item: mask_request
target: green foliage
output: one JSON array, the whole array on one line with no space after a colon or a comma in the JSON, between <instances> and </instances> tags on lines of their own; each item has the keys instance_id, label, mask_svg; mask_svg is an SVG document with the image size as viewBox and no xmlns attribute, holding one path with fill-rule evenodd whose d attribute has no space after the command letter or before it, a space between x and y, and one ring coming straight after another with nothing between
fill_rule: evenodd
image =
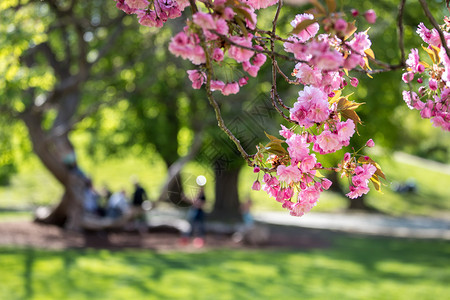
<instances>
[{"instance_id":1,"label":"green foliage","mask_svg":"<svg viewBox=\"0 0 450 300\"><path fill-rule=\"evenodd\" d=\"M9 271L0 273L1 282L0 297L10 299L112 299L269 299L300 299L440 299L449 294L450 270L442 267L449 264L450 245L443 241L418 241L375 238L332 238L334 244L331 248L305 251L273 250L232 251L226 250L203 251L199 253L159 253L136 250L117 251L97 250L77 250L51 251L30 249L0 248L0 264Z\"/></svg>"}]
</instances>

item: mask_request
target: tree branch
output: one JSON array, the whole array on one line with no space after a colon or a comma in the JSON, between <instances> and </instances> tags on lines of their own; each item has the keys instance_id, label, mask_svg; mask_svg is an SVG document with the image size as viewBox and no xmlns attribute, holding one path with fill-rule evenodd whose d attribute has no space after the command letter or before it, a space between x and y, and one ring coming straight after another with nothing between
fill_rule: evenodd
<instances>
[{"instance_id":1,"label":"tree branch","mask_svg":"<svg viewBox=\"0 0 450 300\"><path fill-rule=\"evenodd\" d=\"M419 1L421 4L425 14L433 26L437 31L439 35L442 45L444 48L448 57L450 58L450 49L449 49L444 35L439 25L432 15L425 0L419 0Z\"/></svg>"}]
</instances>

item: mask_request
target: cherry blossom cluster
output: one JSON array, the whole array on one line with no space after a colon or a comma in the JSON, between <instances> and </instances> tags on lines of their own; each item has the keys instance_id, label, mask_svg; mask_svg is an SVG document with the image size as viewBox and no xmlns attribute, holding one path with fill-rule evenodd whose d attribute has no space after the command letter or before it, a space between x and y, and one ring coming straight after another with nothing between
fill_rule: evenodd
<instances>
[{"instance_id":1,"label":"cherry blossom cluster","mask_svg":"<svg viewBox=\"0 0 450 300\"><path fill-rule=\"evenodd\" d=\"M253 190L264 190L289 210L291 215L301 216L315 206L321 193L333 184L319 173L323 169L335 171L349 178L349 198L355 198L367 193L369 181L379 184L378 175L383 176L379 166L369 158L361 160L358 153L348 154L337 168L325 168L317 159L316 154L329 154L348 146L357 126L361 122L355 111L359 105L341 94L348 83L355 87L359 84L357 78L347 75L355 68L370 70L368 59L373 57L370 40L367 32L358 32L353 22L347 22L343 13L334 12L331 1L327 1L329 12L324 16L323 12L316 13L298 14L291 23L293 30L287 40L257 28L257 15L255 11L277 4L278 0L206 0L191 2L192 18L188 19L184 28L171 39L169 49L170 53L192 62L197 67L186 72L195 90L205 85L212 91L219 91L224 95L237 94L242 86L246 85L249 77L256 77L269 53L274 61L273 43L281 41L286 52L294 57L296 63L292 73L293 81L280 70L276 70L291 84L302 85L297 98L290 109L280 99L276 99L289 113L288 120L294 124L290 129L283 126L279 133L282 138L267 135L271 141L266 145L258 145L258 151L250 161L259 177L253 184ZM128 13L136 14L142 26L159 27L168 19L177 17L188 4L187 0L116 0L118 7ZM376 15L372 9L363 14L369 23L375 23ZM366 146L373 147L373 141L369 140ZM360 13L352 10L352 16L356 17ZM319 34L320 23L324 32Z\"/></svg>"},{"instance_id":2,"label":"cherry blossom cluster","mask_svg":"<svg viewBox=\"0 0 450 300\"><path fill-rule=\"evenodd\" d=\"M167 20L176 18L181 16L182 11L189 5L189 0L153 0L149 1L145 0L116 0L116 7L128 14L136 14L141 25L152 27L162 27Z\"/></svg>"},{"instance_id":3,"label":"cherry blossom cluster","mask_svg":"<svg viewBox=\"0 0 450 300\"><path fill-rule=\"evenodd\" d=\"M333 153L348 145L360 120L354 111L360 104L348 100L348 97L341 97L342 91L347 84L347 78L354 87L359 83L356 78L346 77L349 71L357 67L368 68L367 59L371 43L366 31L356 33L356 28L339 17L325 21L329 31L325 34L318 34L320 27L317 22L312 23L302 30L288 38L284 45L286 51L294 54L295 58L302 62L297 63L292 74L304 86L290 111L290 121L296 124L290 129L283 126L279 133L284 139L268 136L271 142L265 146L259 146L255 160L259 166L255 170L258 174L262 168L276 171L276 175L264 174L262 186L259 177L252 186L256 190L262 189L288 209L291 215L301 216L315 206L321 193L331 187L331 181L323 177L318 170L325 169L317 159L315 153L324 154ZM348 198L356 198L367 193L370 189L368 185L369 181L379 183L378 175L374 175L376 171L383 176L379 166L369 158L360 160L356 159L357 155L346 153L343 161L338 168L327 168L350 178ZM314 16L310 14L300 14L290 23L295 29L306 20L313 20ZM369 140L365 146L369 147L375 146L373 140ZM283 144L288 145L285 151ZM342 120L343 115L347 120Z\"/></svg>"},{"instance_id":4,"label":"cherry blossom cluster","mask_svg":"<svg viewBox=\"0 0 450 300\"><path fill-rule=\"evenodd\" d=\"M204 70L206 61L205 49L211 59L213 75L210 84L211 91L219 91L224 95L236 94L248 81L248 76L256 77L259 70L266 60L266 55L257 52L265 49L255 40L255 35L248 31L255 29L257 20L254 8L262 8L276 3L278 1L249 1L245 4L229 6L225 0L217 0L207 6L205 12L199 11L194 13L184 30L173 37L169 45L169 50L175 55L190 60L193 64L198 65L200 69L189 70L188 74L194 89L199 89L206 81L206 74ZM219 72L229 68L231 75L225 80L221 79ZM242 70L238 75L236 67L240 63ZM239 77L234 79L237 74ZM245 24L243 29L242 24Z\"/></svg>"},{"instance_id":5,"label":"cherry blossom cluster","mask_svg":"<svg viewBox=\"0 0 450 300\"><path fill-rule=\"evenodd\" d=\"M403 91L403 98L409 108L419 110L422 118L431 119L433 126L442 128L443 130L450 131L450 59L444 47L438 32L435 28L430 30L421 22L416 31L425 43L429 45L423 46L423 50L427 53L429 58L428 62L420 59L419 53L419 49L412 49L406 61L407 68L402 76L403 82L410 84L410 89ZM450 20L445 16L444 23L441 27L444 35L446 44L450 46ZM420 86L416 94L412 89L411 82L415 79Z\"/></svg>"}]
</instances>

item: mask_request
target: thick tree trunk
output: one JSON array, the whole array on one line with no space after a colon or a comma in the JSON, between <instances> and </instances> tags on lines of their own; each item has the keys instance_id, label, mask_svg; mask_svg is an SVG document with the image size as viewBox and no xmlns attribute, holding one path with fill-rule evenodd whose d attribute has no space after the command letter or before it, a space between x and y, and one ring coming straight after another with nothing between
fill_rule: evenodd
<instances>
[{"instance_id":1,"label":"thick tree trunk","mask_svg":"<svg viewBox=\"0 0 450 300\"><path fill-rule=\"evenodd\" d=\"M240 222L242 218L240 210L240 205L238 191L238 180L240 168L233 169L231 170L216 168L215 173L216 184L215 185L215 200L213 210L211 213L210 218L229 222Z\"/></svg>"}]
</instances>

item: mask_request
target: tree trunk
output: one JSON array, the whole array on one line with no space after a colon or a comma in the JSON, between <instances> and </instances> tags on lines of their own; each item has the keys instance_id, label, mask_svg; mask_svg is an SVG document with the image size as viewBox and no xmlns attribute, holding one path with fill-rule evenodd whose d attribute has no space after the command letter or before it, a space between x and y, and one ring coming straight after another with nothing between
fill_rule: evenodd
<instances>
[{"instance_id":1,"label":"tree trunk","mask_svg":"<svg viewBox=\"0 0 450 300\"><path fill-rule=\"evenodd\" d=\"M213 210L210 216L212 219L230 222L238 222L242 221L238 191L238 179L240 168L232 169L231 170L225 169L215 168L215 177L216 181L215 188L215 200Z\"/></svg>"}]
</instances>

